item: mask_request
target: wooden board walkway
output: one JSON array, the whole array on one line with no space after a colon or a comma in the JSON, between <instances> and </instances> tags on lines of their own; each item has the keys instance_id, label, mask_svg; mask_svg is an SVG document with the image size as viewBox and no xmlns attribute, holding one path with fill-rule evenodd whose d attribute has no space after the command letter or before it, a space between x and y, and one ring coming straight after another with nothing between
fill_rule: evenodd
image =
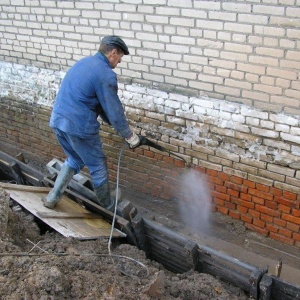
<instances>
[{"instance_id":1,"label":"wooden board walkway","mask_svg":"<svg viewBox=\"0 0 300 300\"><path fill-rule=\"evenodd\" d=\"M49 209L44 206L41 200L42 197L47 195L51 188L45 187L28 186L5 183L0 183L0 187L4 189L9 193L11 198L27 210L40 219L45 223L66 237L72 237L83 240L90 239L95 239L103 237L109 237L111 233L111 224L104 220L100 215L91 213L83 207L69 198L65 195L63 195L62 199L54 209ZM124 237L127 235L126 234L117 229L113 229L113 238Z\"/></svg>"}]
</instances>

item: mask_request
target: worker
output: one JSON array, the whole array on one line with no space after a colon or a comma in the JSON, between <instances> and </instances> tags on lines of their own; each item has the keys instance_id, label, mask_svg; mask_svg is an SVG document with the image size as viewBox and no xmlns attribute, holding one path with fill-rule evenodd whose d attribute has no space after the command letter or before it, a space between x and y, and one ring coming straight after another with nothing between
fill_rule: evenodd
<instances>
[{"instance_id":1,"label":"worker","mask_svg":"<svg viewBox=\"0 0 300 300\"><path fill-rule=\"evenodd\" d=\"M121 62L123 56L129 54L128 47L120 37L112 35L103 37L98 51L95 55L82 58L69 69L63 80L55 100L50 120L50 126L53 130L59 143L67 157L56 179L54 186L46 197L42 198L44 205L48 208L54 208L61 198L73 176L86 166L90 173L98 204L107 209L113 211L115 204L115 197L111 196L108 177L108 168L99 133L100 124L97 120L98 116L113 127L120 136L126 140L130 148L136 148L140 143L140 137L130 129L120 100L118 96L118 86L116 73L112 70Z\"/></svg>"}]
</instances>

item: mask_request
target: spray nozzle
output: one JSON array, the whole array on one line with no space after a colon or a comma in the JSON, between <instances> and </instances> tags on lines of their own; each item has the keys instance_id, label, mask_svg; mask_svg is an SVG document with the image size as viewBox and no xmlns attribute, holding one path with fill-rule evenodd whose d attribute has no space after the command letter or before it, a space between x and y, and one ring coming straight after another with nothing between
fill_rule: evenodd
<instances>
[{"instance_id":1,"label":"spray nozzle","mask_svg":"<svg viewBox=\"0 0 300 300\"><path fill-rule=\"evenodd\" d=\"M156 149L160 151L167 152L171 155L175 156L181 160L182 160L186 163L185 159L178 155L155 143L151 141L147 138L143 136L139 135L140 141L140 145L146 145Z\"/></svg>"}]
</instances>

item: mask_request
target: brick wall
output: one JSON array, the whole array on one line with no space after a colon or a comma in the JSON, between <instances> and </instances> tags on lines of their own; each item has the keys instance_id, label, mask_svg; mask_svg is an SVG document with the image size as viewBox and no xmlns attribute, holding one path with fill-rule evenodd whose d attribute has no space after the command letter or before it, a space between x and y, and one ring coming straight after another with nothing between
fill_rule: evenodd
<instances>
[{"instance_id":1,"label":"brick wall","mask_svg":"<svg viewBox=\"0 0 300 300\"><path fill-rule=\"evenodd\" d=\"M300 144L299 115L300 85L300 0L256 1L178 1L173 0L81 1L44 1L2 0L0 6L0 107L0 140L20 145L24 148L47 158L64 157L48 125L50 111L62 78L68 68L83 56L94 54L104 34L117 34L124 38L130 49L131 55L125 56L117 71L120 80L119 93L131 126L138 133L148 136L166 148L181 156L197 171L206 174L212 194L213 208L234 218L242 220L249 229L289 244L300 246L299 228L300 224L299 190ZM181 161L163 153L143 147L134 151L126 149L122 158L121 184L166 199L181 197L178 178L184 170L184 165ZM101 132L109 162L111 180L115 182L117 161L122 142L110 126L103 124Z\"/></svg>"}]
</instances>

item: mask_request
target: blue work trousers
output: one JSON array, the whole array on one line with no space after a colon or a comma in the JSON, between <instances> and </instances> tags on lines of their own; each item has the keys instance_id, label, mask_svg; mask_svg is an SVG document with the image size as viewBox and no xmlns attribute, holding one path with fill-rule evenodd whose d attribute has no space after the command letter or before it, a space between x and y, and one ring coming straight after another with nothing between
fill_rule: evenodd
<instances>
[{"instance_id":1,"label":"blue work trousers","mask_svg":"<svg viewBox=\"0 0 300 300\"><path fill-rule=\"evenodd\" d=\"M108 180L108 175L107 160L102 148L102 143L99 134L95 134L94 136L87 138L80 138L76 136L68 134L56 128L53 129L58 141L67 157L64 163L70 167L75 170L75 174L79 173L81 169L85 166L89 169L90 173L93 183L94 187L100 186Z\"/></svg>"}]
</instances>

